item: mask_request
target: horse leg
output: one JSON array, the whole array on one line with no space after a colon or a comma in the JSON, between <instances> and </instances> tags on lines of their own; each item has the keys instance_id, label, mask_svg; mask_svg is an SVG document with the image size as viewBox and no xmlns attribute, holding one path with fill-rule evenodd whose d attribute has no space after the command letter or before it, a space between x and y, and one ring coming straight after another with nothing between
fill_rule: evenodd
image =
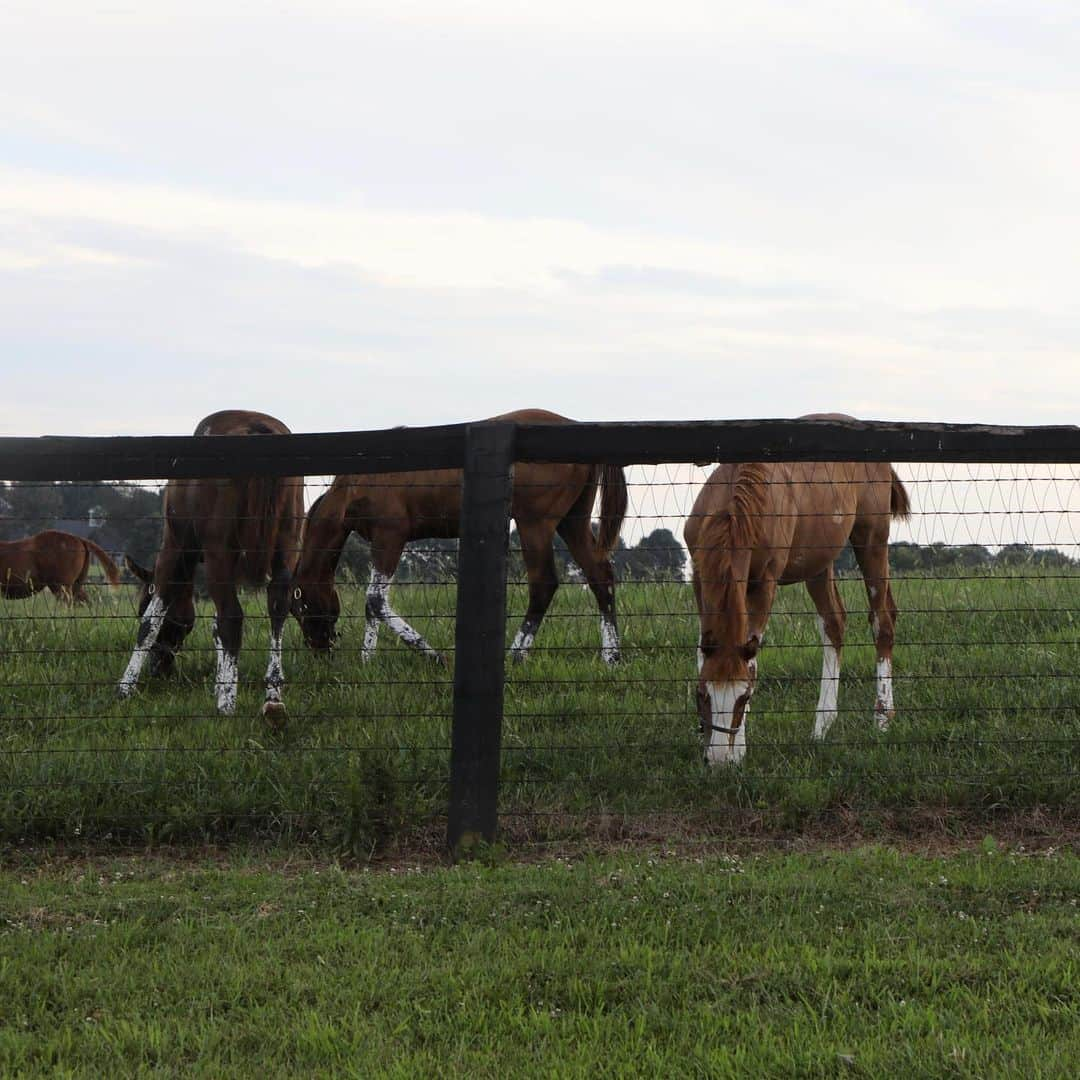
<instances>
[{"instance_id":1,"label":"horse leg","mask_svg":"<svg viewBox=\"0 0 1080 1080\"><path fill-rule=\"evenodd\" d=\"M62 603L71 606L75 604L76 598L72 588L61 584L50 584L48 587L53 596Z\"/></svg>"},{"instance_id":2,"label":"horse leg","mask_svg":"<svg viewBox=\"0 0 1080 1080\"><path fill-rule=\"evenodd\" d=\"M897 609L890 587L887 542L856 544L853 538L853 549L866 586L870 612L869 617L876 649L876 695L874 715L879 730L886 731L895 714L892 678L892 660Z\"/></svg>"},{"instance_id":3,"label":"horse leg","mask_svg":"<svg viewBox=\"0 0 1080 1080\"><path fill-rule=\"evenodd\" d=\"M384 623L404 642L440 664L446 663L443 656L417 631L402 617L394 611L389 602L389 589L403 549L404 541L396 536L392 538L372 538L372 571L366 597L365 613L366 619L363 658L368 660L375 649L379 622Z\"/></svg>"},{"instance_id":4,"label":"horse leg","mask_svg":"<svg viewBox=\"0 0 1080 1080\"><path fill-rule=\"evenodd\" d=\"M120 698L127 698L134 692L143 668L156 644L165 620L167 608L167 593L165 588L159 590L156 584L160 576L155 573L155 584L151 585L152 594L141 618L135 647L117 688L117 693Z\"/></svg>"},{"instance_id":5,"label":"horse leg","mask_svg":"<svg viewBox=\"0 0 1080 1080\"><path fill-rule=\"evenodd\" d=\"M185 552L176 560L172 578L165 587L162 594L166 599L166 612L164 624L151 651L149 665L150 675L168 677L175 670L175 656L195 624L194 577L197 560L191 553Z\"/></svg>"},{"instance_id":6,"label":"horse leg","mask_svg":"<svg viewBox=\"0 0 1080 1080\"><path fill-rule=\"evenodd\" d=\"M213 631L213 637L217 657L215 681L217 706L219 713L230 716L235 712L239 677L238 668L243 625L243 614L234 581L235 557L223 552L208 552L205 558L208 591L216 609Z\"/></svg>"},{"instance_id":7,"label":"horse leg","mask_svg":"<svg viewBox=\"0 0 1080 1080\"><path fill-rule=\"evenodd\" d=\"M275 552L272 567L271 579L267 587L267 598L270 621L270 653L265 679L266 695L262 711L265 718L273 727L282 727L287 719L286 710L282 699L284 680L282 657L282 642L284 626L289 612L289 592L291 581L291 574L280 552Z\"/></svg>"},{"instance_id":8,"label":"horse leg","mask_svg":"<svg viewBox=\"0 0 1080 1080\"><path fill-rule=\"evenodd\" d=\"M528 656L541 623L559 586L552 544L553 530L542 523L518 527L529 588L529 601L526 613L512 643L511 654L514 662L523 662Z\"/></svg>"},{"instance_id":9,"label":"horse leg","mask_svg":"<svg viewBox=\"0 0 1080 1080\"><path fill-rule=\"evenodd\" d=\"M836 718L838 709L838 693L843 639L846 626L846 612L830 566L826 572L807 582L807 589L818 611L818 624L823 646L823 662L819 698L816 710L813 737L817 740L824 739Z\"/></svg>"},{"instance_id":10,"label":"horse leg","mask_svg":"<svg viewBox=\"0 0 1080 1080\"><path fill-rule=\"evenodd\" d=\"M583 572L596 600L600 614L601 654L605 663L612 665L619 662L621 655L615 603L615 574L610 558L602 558L597 555L595 542L588 517L574 516L565 518L558 526L559 533L567 545L572 556Z\"/></svg>"}]
</instances>

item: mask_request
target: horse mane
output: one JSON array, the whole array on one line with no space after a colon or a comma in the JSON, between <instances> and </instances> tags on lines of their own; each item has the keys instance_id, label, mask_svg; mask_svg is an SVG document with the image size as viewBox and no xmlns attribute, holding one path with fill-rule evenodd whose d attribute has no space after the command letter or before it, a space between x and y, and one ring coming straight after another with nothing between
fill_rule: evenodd
<instances>
[{"instance_id":1,"label":"horse mane","mask_svg":"<svg viewBox=\"0 0 1080 1080\"><path fill-rule=\"evenodd\" d=\"M769 478L766 466L758 463L740 463L735 468L731 481L731 494L726 510L708 516L703 523L696 546L700 552L701 572L699 576L706 609L721 620L727 643L734 649L746 644L748 635L748 620L745 600L751 553L761 536L761 516L764 512Z\"/></svg>"}]
</instances>

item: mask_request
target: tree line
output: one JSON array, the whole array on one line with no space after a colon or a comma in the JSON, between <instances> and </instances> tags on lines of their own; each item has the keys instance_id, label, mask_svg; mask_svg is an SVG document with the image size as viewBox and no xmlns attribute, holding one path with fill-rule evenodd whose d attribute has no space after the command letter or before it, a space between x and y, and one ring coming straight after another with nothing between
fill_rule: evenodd
<instances>
[{"instance_id":1,"label":"tree line","mask_svg":"<svg viewBox=\"0 0 1080 1080\"><path fill-rule=\"evenodd\" d=\"M161 539L161 489L132 483L9 482L0 484L0 540L11 540L50 528L62 528L89 537L114 555L128 553L145 566L152 563ZM890 566L896 574L927 572L981 572L1025 567L1066 570L1080 568L1080 560L1059 549L1012 542L993 552L984 545L898 542L890 545ZM630 546L620 538L612 557L619 581L683 581L688 573L687 551L669 528L657 528ZM456 579L457 539L428 539L408 546L397 573L398 580L409 582L444 582ZM362 583L370 577L369 547L353 534L344 547L339 569L344 579ZM583 578L557 533L554 542L555 563L561 581L579 581ZM510 530L509 580L524 581L526 577L517 530ZM854 554L849 544L835 563L838 573L858 572Z\"/></svg>"}]
</instances>

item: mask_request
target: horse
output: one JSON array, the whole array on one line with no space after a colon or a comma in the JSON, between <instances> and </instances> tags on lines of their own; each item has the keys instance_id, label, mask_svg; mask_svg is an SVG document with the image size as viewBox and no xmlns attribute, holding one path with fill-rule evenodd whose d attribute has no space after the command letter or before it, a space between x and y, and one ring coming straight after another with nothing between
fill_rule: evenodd
<instances>
[{"instance_id":1,"label":"horse","mask_svg":"<svg viewBox=\"0 0 1080 1080\"><path fill-rule=\"evenodd\" d=\"M31 596L45 588L67 603L90 603L84 585L92 559L96 559L103 569L111 587L116 587L121 583L119 570L112 558L98 545L87 539L57 530L45 530L32 536L12 541L0 542L0 596L19 599Z\"/></svg>"},{"instance_id":2,"label":"horse","mask_svg":"<svg viewBox=\"0 0 1080 1080\"><path fill-rule=\"evenodd\" d=\"M195 622L194 575L199 562L205 562L207 587L216 611L213 634L216 651L216 704L221 715L235 712L243 613L237 594L238 585L266 585L270 624L270 656L265 678L266 695L262 714L277 727L287 718L283 701L282 631L289 612L289 583L299 549L304 513L302 476L228 479L175 479L168 482L163 493L163 540L152 571L142 568L128 556L124 562L143 584L138 605L140 624L136 646L117 688L122 699L133 694L144 666L149 658L151 674L171 674L176 654ZM263 413L228 409L208 416L195 427L195 436L280 435L291 433L284 423Z\"/></svg>"},{"instance_id":3,"label":"horse","mask_svg":"<svg viewBox=\"0 0 1080 1080\"><path fill-rule=\"evenodd\" d=\"M380 624L385 624L407 644L440 664L445 660L389 603L389 589L406 543L418 539L459 537L461 505L462 469L441 469L406 473L340 475L309 509L301 555L294 578L292 608L309 648L325 652L336 642L340 604L333 578L344 545L351 531L370 543L372 569L366 597L362 659L369 660L375 652ZM627 507L626 475L619 466L519 463L514 466L511 513L517 525L529 586L529 606L511 647L513 659L520 662L528 656L537 632L559 585L552 544L556 531L583 572L597 602L601 618L601 654L604 661L614 665L620 658L611 554L617 542ZM524 423L573 423L567 418L542 410L519 410L492 419ZM601 492L599 529L594 535L591 517L598 486Z\"/></svg>"},{"instance_id":4,"label":"horse","mask_svg":"<svg viewBox=\"0 0 1080 1080\"><path fill-rule=\"evenodd\" d=\"M698 706L708 763L739 763L745 755L747 718L757 676L757 659L778 585L804 582L816 608L823 647L823 665L813 738L823 740L836 717L841 651L847 616L835 580L833 562L850 539L867 592L877 660L875 718L880 731L886 730L895 713L892 679L892 659L897 611L889 582L888 543L891 520L909 520L912 507L905 487L889 463L860 462L769 463L722 464L712 473L697 498L683 533L693 564L693 585L700 621ZM837 415L813 415L803 419L852 419Z\"/></svg>"}]
</instances>

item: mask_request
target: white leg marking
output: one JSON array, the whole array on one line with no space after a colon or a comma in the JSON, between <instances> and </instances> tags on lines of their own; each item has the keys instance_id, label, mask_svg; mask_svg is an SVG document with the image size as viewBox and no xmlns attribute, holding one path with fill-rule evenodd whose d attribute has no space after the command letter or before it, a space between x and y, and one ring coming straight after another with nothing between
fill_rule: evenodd
<instances>
[{"instance_id":1,"label":"white leg marking","mask_svg":"<svg viewBox=\"0 0 1080 1080\"><path fill-rule=\"evenodd\" d=\"M602 656L605 663L614 664L620 660L620 644L616 624L605 614L601 619L601 634Z\"/></svg>"},{"instance_id":2,"label":"white leg marking","mask_svg":"<svg viewBox=\"0 0 1080 1080\"><path fill-rule=\"evenodd\" d=\"M709 765L724 764L740 764L746 752L746 727L749 711L749 701L743 709L743 720L735 735L713 730L707 732L706 759ZM751 692L753 686L748 680L728 683L706 682L710 705L711 723L723 727L732 727L734 723L735 705L738 698Z\"/></svg>"},{"instance_id":3,"label":"white leg marking","mask_svg":"<svg viewBox=\"0 0 1080 1080\"><path fill-rule=\"evenodd\" d=\"M511 647L512 658L518 662L524 661L527 657L530 651L536 636L532 630L522 626L517 632Z\"/></svg>"},{"instance_id":4,"label":"white leg marking","mask_svg":"<svg viewBox=\"0 0 1080 1080\"><path fill-rule=\"evenodd\" d=\"M377 645L379 626L380 624L377 618L367 618L365 621L365 627L362 652L362 660L366 662L372 659Z\"/></svg>"},{"instance_id":5,"label":"white leg marking","mask_svg":"<svg viewBox=\"0 0 1080 1080\"><path fill-rule=\"evenodd\" d=\"M417 649L427 656L439 660L441 656L408 622L394 611L390 605L388 597L389 587L392 579L379 571L373 569L367 595L368 611L380 619L407 644Z\"/></svg>"},{"instance_id":6,"label":"white leg marking","mask_svg":"<svg viewBox=\"0 0 1080 1080\"><path fill-rule=\"evenodd\" d=\"M217 655L216 683L217 705L218 711L224 715L231 715L235 712L238 686L238 661L225 650L215 622L213 637Z\"/></svg>"},{"instance_id":7,"label":"white leg marking","mask_svg":"<svg viewBox=\"0 0 1080 1080\"><path fill-rule=\"evenodd\" d=\"M825 737L836 718L838 706L838 691L840 672L839 654L830 641L826 633L824 620L819 616L817 620L823 646L823 663L819 698L816 711L814 738L820 740Z\"/></svg>"},{"instance_id":8,"label":"white leg marking","mask_svg":"<svg viewBox=\"0 0 1080 1080\"><path fill-rule=\"evenodd\" d=\"M701 644L701 640L699 635L699 644L697 650L697 661L698 673L700 676L705 660L705 656Z\"/></svg>"},{"instance_id":9,"label":"white leg marking","mask_svg":"<svg viewBox=\"0 0 1080 1080\"><path fill-rule=\"evenodd\" d=\"M271 631L270 650L270 657L265 679L266 687L266 703L280 703L282 699L282 691L284 680L282 657L282 634Z\"/></svg>"},{"instance_id":10,"label":"white leg marking","mask_svg":"<svg viewBox=\"0 0 1080 1080\"><path fill-rule=\"evenodd\" d=\"M894 708L891 659L883 658L877 661L876 669L877 681L877 695L875 709L875 718L880 731L886 731L894 715Z\"/></svg>"},{"instance_id":11,"label":"white leg marking","mask_svg":"<svg viewBox=\"0 0 1080 1080\"><path fill-rule=\"evenodd\" d=\"M136 645L125 671L118 686L118 695L123 698L130 696L136 686L142 670L164 622L165 608L163 600L159 596L154 596L147 607L141 620L139 634L140 639Z\"/></svg>"}]
</instances>

